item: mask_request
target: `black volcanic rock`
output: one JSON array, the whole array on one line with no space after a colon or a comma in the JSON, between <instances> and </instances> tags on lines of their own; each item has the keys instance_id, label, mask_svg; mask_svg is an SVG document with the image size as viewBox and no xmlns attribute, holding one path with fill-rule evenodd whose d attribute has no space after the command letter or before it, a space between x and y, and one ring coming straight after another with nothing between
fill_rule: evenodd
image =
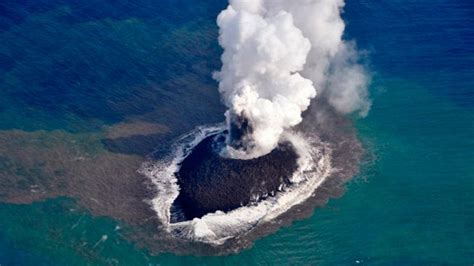
<instances>
[{"instance_id":1,"label":"black volcanic rock","mask_svg":"<svg viewBox=\"0 0 474 266\"><path fill-rule=\"evenodd\" d=\"M220 157L215 148L223 143L223 137L214 135L207 138L197 145L188 157L184 159L177 175L180 192L173 206L172 213L174 213L173 222L193 219L218 210L223 211L229 211L251 203L252 196L259 196L270 195L277 192L278 188L281 184L289 185L291 176L297 168L297 155L293 147L289 144L283 144L269 154L252 160L239 160Z\"/></svg>"}]
</instances>

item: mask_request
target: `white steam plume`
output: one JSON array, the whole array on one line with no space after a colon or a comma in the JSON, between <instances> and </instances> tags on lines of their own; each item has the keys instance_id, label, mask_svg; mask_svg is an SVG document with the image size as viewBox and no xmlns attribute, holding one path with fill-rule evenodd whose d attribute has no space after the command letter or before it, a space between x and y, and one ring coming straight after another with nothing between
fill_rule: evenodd
<instances>
[{"instance_id":1,"label":"white steam plume","mask_svg":"<svg viewBox=\"0 0 474 266\"><path fill-rule=\"evenodd\" d=\"M278 145L282 132L302 122L302 112L308 108L312 99L319 93L339 112L344 113L359 112L363 115L367 114L370 104L367 98L367 86L369 79L364 68L357 63L357 52L351 44L343 41L342 37L345 25L340 15L344 0L230 0L230 4L218 17L217 22L220 29L219 43L225 49L221 59L223 64L220 72L215 73L215 79L219 81L219 90L228 109L226 116L230 132L224 152L226 156L242 159L256 158L272 151Z\"/></svg>"}]
</instances>

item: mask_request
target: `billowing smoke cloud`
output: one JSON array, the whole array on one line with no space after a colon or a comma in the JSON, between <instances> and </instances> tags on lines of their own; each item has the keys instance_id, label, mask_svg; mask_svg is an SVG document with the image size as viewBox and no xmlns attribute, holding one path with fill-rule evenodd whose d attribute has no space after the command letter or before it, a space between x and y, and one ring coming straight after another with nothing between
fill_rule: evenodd
<instances>
[{"instance_id":1,"label":"billowing smoke cloud","mask_svg":"<svg viewBox=\"0 0 474 266\"><path fill-rule=\"evenodd\" d=\"M318 94L323 97L338 111L342 113L358 112L362 115L366 115L371 105L367 99L367 86L369 79L364 68L358 64L358 55L353 45L342 40L345 25L340 15L341 9L344 5L344 0L230 0L230 4L218 17L217 22L220 29L219 43L224 49L221 71L215 74L215 79L219 81L219 89L228 108L226 116L230 131L225 155L235 158L246 159L254 158L267 154L277 146L282 132L302 122L302 112L308 108L312 99Z\"/></svg>"}]
</instances>

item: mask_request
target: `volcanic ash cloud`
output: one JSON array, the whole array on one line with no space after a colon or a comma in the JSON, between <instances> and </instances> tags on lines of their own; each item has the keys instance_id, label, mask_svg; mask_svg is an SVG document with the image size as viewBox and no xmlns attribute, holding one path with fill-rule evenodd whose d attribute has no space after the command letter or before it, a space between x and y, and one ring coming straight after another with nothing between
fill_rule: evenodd
<instances>
[{"instance_id":1,"label":"volcanic ash cloud","mask_svg":"<svg viewBox=\"0 0 474 266\"><path fill-rule=\"evenodd\" d=\"M259 157L269 153L277 146L284 131L302 122L302 112L306 110L315 96L324 97L340 113L358 112L362 115L366 114L370 106L367 96L367 86L369 79L363 66L358 63L358 54L353 45L341 39L345 26L340 14L345 1L331 0L231 0L228 7L219 14L217 21L220 30L219 43L225 49L222 58L222 69L213 76L219 83L219 90L227 107L226 118L230 134L227 139L227 147L222 151L225 156L241 159L250 159Z\"/></svg>"}]
</instances>

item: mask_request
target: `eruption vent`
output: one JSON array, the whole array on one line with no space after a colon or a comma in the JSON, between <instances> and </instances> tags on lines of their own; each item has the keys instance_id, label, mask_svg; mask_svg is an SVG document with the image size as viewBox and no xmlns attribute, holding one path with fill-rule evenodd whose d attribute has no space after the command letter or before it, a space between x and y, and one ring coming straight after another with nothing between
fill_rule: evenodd
<instances>
[{"instance_id":1,"label":"eruption vent","mask_svg":"<svg viewBox=\"0 0 474 266\"><path fill-rule=\"evenodd\" d=\"M259 157L269 153L277 146L283 132L302 122L302 112L308 108L312 99L318 93L328 101L338 112L345 113L359 111L361 115L365 115L370 107L367 97L367 84L369 80L363 67L357 63L358 57L353 45L342 40L345 25L340 16L341 9L344 5L344 0L230 0L230 4L218 17L217 22L220 29L219 43L225 49L222 58L223 65L220 72L215 73L215 77L219 82L219 90L228 109L226 116L229 132L223 155L240 159L250 159Z\"/></svg>"}]
</instances>

